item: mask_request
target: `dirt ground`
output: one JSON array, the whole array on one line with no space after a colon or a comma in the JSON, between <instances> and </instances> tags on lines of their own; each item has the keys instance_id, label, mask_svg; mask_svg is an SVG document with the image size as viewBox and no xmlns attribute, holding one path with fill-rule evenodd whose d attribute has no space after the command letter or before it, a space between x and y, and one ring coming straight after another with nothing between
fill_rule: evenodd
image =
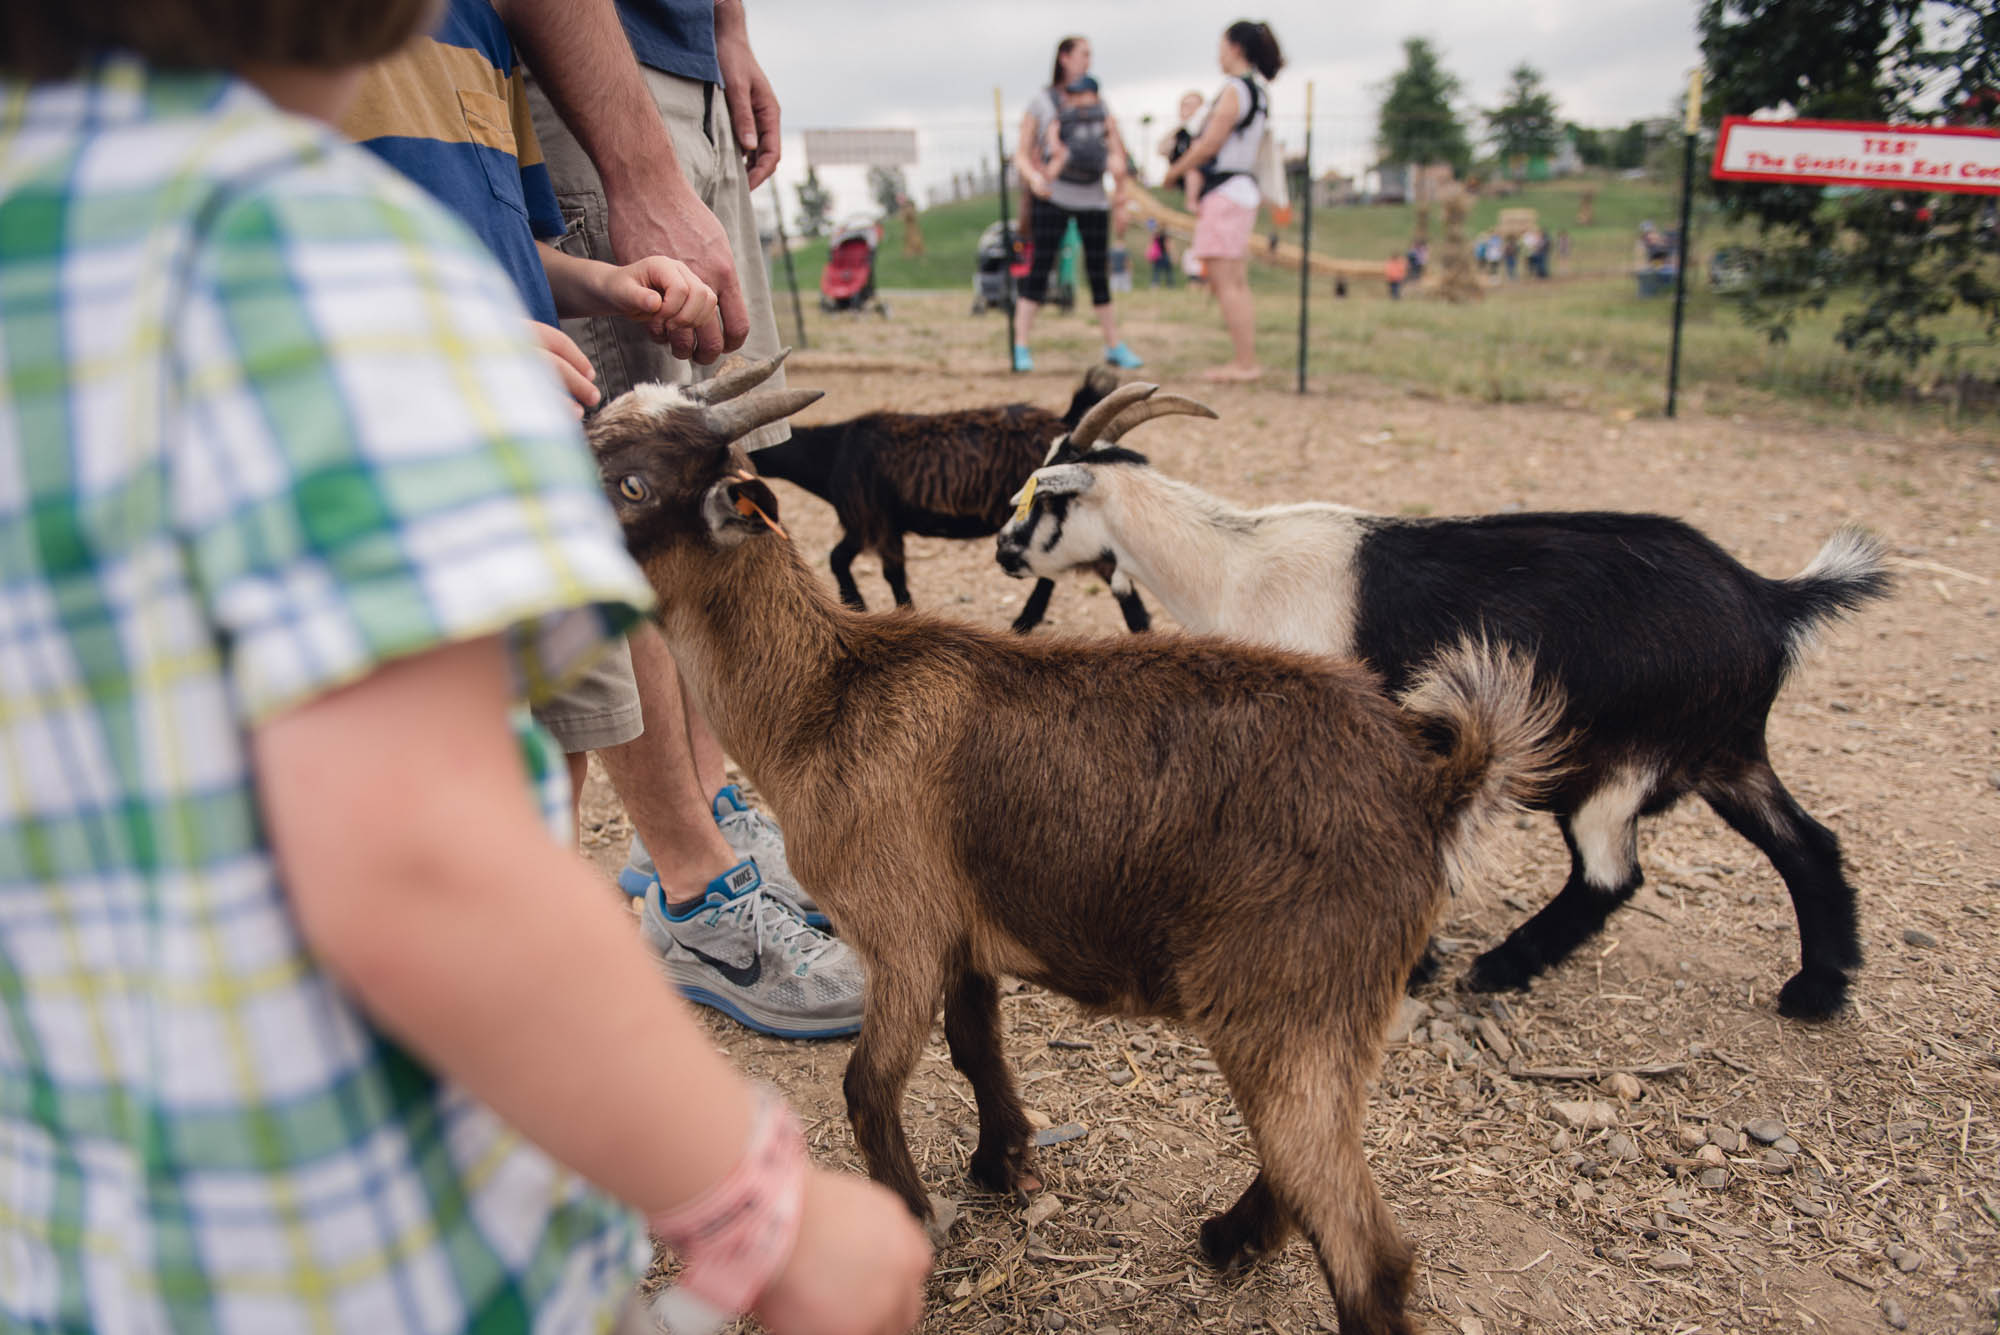
<instances>
[{"instance_id":1,"label":"dirt ground","mask_svg":"<svg viewBox=\"0 0 2000 1335\"><path fill-rule=\"evenodd\" d=\"M1455 974L1560 886L1567 864L1553 822L1537 817L1505 831L1501 878L1452 903L1440 931L1454 954L1442 979L1406 1009L1370 1105L1367 1142L1375 1176L1419 1255L1414 1310L1431 1332L1995 1331L2000 1292L2000 684L2000 430L1900 437L1695 414L1675 422L1441 401L1333 379L1307 399L1267 386L1211 390L1162 376L1220 411L1220 422L1162 419L1131 437L1163 470L1246 504L1327 498L1386 512L1441 514L1523 508L1641 508L1686 517L1760 572L1794 573L1841 521L1858 520L1885 536L1899 559L1899 594L1835 630L1778 701L1770 729L1776 767L1809 810L1840 834L1861 899L1866 957L1848 1014L1818 1027L1779 1019L1771 1003L1798 960L1794 917L1777 874L1705 808L1686 804L1641 831L1647 885L1602 936L1528 993L1495 998L1456 991ZM927 1183L958 1210L932 1281L925 1331L1166 1332L1211 1328L1293 1335L1334 1328L1332 1306L1301 1242L1235 1282L1206 1271L1192 1248L1198 1220L1232 1201L1255 1169L1245 1130L1202 1047L1165 1024L1091 1019L1060 997L1017 986L1002 1005L1025 1100L1062 1138L1040 1152L1045 1189L1028 1208L980 1193L963 1179L975 1112L937 1033L909 1090L905 1118ZM1028 398L1060 409L1082 364L1015 378L890 348L885 355L802 354L791 381L829 391L801 420L832 420L875 408L938 409ZM704 1011L717 1044L801 1108L818 1159L859 1168L839 1089L849 1044L770 1041ZM920 607L1003 627L1028 591L994 566L991 541L911 540L910 583ZM1084 578L1060 587L1043 633L1122 634L1108 591ZM837 532L828 506L778 483L785 523L820 568ZM600 780L588 796L585 845L609 871L630 831ZM856 568L871 606L889 598L867 557Z\"/></svg>"}]
</instances>

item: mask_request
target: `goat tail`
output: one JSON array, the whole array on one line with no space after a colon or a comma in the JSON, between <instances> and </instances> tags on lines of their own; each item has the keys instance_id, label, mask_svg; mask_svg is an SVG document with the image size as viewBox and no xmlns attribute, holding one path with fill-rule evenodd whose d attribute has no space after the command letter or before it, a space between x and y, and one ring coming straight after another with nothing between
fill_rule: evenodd
<instances>
[{"instance_id":1,"label":"goat tail","mask_svg":"<svg viewBox=\"0 0 2000 1335\"><path fill-rule=\"evenodd\" d=\"M1785 633L1787 659L1795 665L1813 648L1824 625L1872 600L1888 596L1894 589L1885 546L1879 538L1856 525L1846 525L1837 530L1797 577L1773 582L1781 615L1788 624Z\"/></svg>"},{"instance_id":2,"label":"goat tail","mask_svg":"<svg viewBox=\"0 0 2000 1335\"><path fill-rule=\"evenodd\" d=\"M1436 770L1436 805L1443 869L1453 894L1475 877L1487 852L1487 835L1502 817L1519 811L1545 791L1557 777L1566 738L1556 732L1565 705L1559 690L1536 682L1532 658L1481 638L1464 640L1437 655L1402 694L1401 703L1422 720L1426 735L1437 741L1440 757Z\"/></svg>"}]
</instances>

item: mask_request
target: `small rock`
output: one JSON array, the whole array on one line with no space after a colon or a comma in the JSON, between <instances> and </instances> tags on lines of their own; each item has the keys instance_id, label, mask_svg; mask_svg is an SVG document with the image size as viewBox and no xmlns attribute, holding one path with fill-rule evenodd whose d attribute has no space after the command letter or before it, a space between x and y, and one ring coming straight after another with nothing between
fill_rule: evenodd
<instances>
[{"instance_id":1,"label":"small rock","mask_svg":"<svg viewBox=\"0 0 2000 1335\"><path fill-rule=\"evenodd\" d=\"M1458 1328L1461 1335L1486 1335L1486 1329L1483 1323L1477 1316L1464 1315L1458 1318Z\"/></svg>"},{"instance_id":2,"label":"small rock","mask_svg":"<svg viewBox=\"0 0 2000 1335\"><path fill-rule=\"evenodd\" d=\"M1031 1127L1035 1129L1048 1129L1052 1124L1052 1119L1045 1113L1033 1108L1025 1110L1025 1116Z\"/></svg>"},{"instance_id":3,"label":"small rock","mask_svg":"<svg viewBox=\"0 0 2000 1335\"><path fill-rule=\"evenodd\" d=\"M1698 1176L1698 1182L1701 1187L1709 1189L1720 1189L1727 1185L1727 1173L1725 1169L1717 1167L1712 1167L1704 1170Z\"/></svg>"},{"instance_id":4,"label":"small rock","mask_svg":"<svg viewBox=\"0 0 2000 1335\"><path fill-rule=\"evenodd\" d=\"M1549 1107L1554 1116L1573 1129L1586 1130L1608 1129L1617 1125L1617 1110L1613 1104L1597 1100L1569 1101L1558 1100L1550 1103Z\"/></svg>"},{"instance_id":5,"label":"small rock","mask_svg":"<svg viewBox=\"0 0 2000 1335\"><path fill-rule=\"evenodd\" d=\"M1061 1212L1063 1207L1059 1199L1051 1193L1045 1192L1037 1196L1028 1208L1025 1215L1027 1226L1031 1228L1038 1227Z\"/></svg>"},{"instance_id":6,"label":"small rock","mask_svg":"<svg viewBox=\"0 0 2000 1335\"><path fill-rule=\"evenodd\" d=\"M1628 1135L1620 1133L1610 1137L1606 1147L1608 1153L1613 1159L1625 1162L1636 1162L1642 1157L1638 1144Z\"/></svg>"},{"instance_id":7,"label":"small rock","mask_svg":"<svg viewBox=\"0 0 2000 1335\"><path fill-rule=\"evenodd\" d=\"M1643 1087L1638 1079L1629 1073L1616 1072L1608 1076L1603 1083L1604 1092L1616 1098L1626 1101L1638 1099L1643 1094Z\"/></svg>"},{"instance_id":8,"label":"small rock","mask_svg":"<svg viewBox=\"0 0 2000 1335\"><path fill-rule=\"evenodd\" d=\"M959 1218L960 1208L956 1202L937 1193L929 1193L928 1198L932 1213L929 1228L936 1243L941 1244Z\"/></svg>"},{"instance_id":9,"label":"small rock","mask_svg":"<svg viewBox=\"0 0 2000 1335\"><path fill-rule=\"evenodd\" d=\"M1036 1133L1032 1142L1039 1147L1045 1147L1081 1138L1087 1134L1087 1128L1081 1123L1069 1122L1058 1126L1046 1127Z\"/></svg>"},{"instance_id":10,"label":"small rock","mask_svg":"<svg viewBox=\"0 0 2000 1335\"><path fill-rule=\"evenodd\" d=\"M1796 1155L1801 1152L1801 1145L1792 1137L1788 1135L1780 1137L1772 1143L1772 1148L1788 1155Z\"/></svg>"},{"instance_id":11,"label":"small rock","mask_svg":"<svg viewBox=\"0 0 2000 1335\"><path fill-rule=\"evenodd\" d=\"M976 1327L977 1335L1003 1335L1008 1326L1007 1318L1000 1316L992 1316L983 1321Z\"/></svg>"},{"instance_id":12,"label":"small rock","mask_svg":"<svg viewBox=\"0 0 2000 1335\"><path fill-rule=\"evenodd\" d=\"M1750 1121L1744 1128L1750 1137L1763 1144L1769 1145L1786 1135L1786 1128L1783 1122L1767 1118Z\"/></svg>"},{"instance_id":13,"label":"small rock","mask_svg":"<svg viewBox=\"0 0 2000 1335\"><path fill-rule=\"evenodd\" d=\"M1708 1143L1726 1154L1740 1152L1743 1146L1741 1135L1732 1128L1718 1124L1710 1126L1707 1130Z\"/></svg>"},{"instance_id":14,"label":"small rock","mask_svg":"<svg viewBox=\"0 0 2000 1335\"><path fill-rule=\"evenodd\" d=\"M1908 1329L1908 1318L1899 1300L1893 1295L1884 1295L1880 1305L1885 1321L1896 1330Z\"/></svg>"},{"instance_id":15,"label":"small rock","mask_svg":"<svg viewBox=\"0 0 2000 1335\"><path fill-rule=\"evenodd\" d=\"M1913 1249L1906 1249L1895 1261L1898 1270L1904 1273L1910 1273L1918 1269L1922 1262L1922 1255Z\"/></svg>"},{"instance_id":16,"label":"small rock","mask_svg":"<svg viewBox=\"0 0 2000 1335\"><path fill-rule=\"evenodd\" d=\"M1727 1157L1722 1148L1715 1144L1711 1143L1702 1146L1698 1149L1695 1156L1697 1160L1714 1167L1723 1167L1727 1161Z\"/></svg>"},{"instance_id":17,"label":"small rock","mask_svg":"<svg viewBox=\"0 0 2000 1335\"><path fill-rule=\"evenodd\" d=\"M1043 1322L1044 1327L1051 1332L1061 1332L1067 1327L1067 1318L1060 1312L1050 1311L1045 1316Z\"/></svg>"},{"instance_id":18,"label":"small rock","mask_svg":"<svg viewBox=\"0 0 2000 1335\"><path fill-rule=\"evenodd\" d=\"M1767 1172L1773 1174L1785 1174L1792 1171L1792 1160L1786 1155L1773 1147L1763 1151L1759 1158L1760 1165Z\"/></svg>"},{"instance_id":19,"label":"small rock","mask_svg":"<svg viewBox=\"0 0 2000 1335\"><path fill-rule=\"evenodd\" d=\"M1677 1131L1677 1139L1683 1149L1693 1151L1704 1145L1707 1140L1707 1133L1701 1128L1690 1125L1682 1125Z\"/></svg>"},{"instance_id":20,"label":"small rock","mask_svg":"<svg viewBox=\"0 0 2000 1335\"><path fill-rule=\"evenodd\" d=\"M1131 1068L1122 1066L1111 1070L1106 1077L1109 1083L1115 1087L1123 1087L1132 1083L1135 1078Z\"/></svg>"},{"instance_id":21,"label":"small rock","mask_svg":"<svg viewBox=\"0 0 2000 1335\"><path fill-rule=\"evenodd\" d=\"M1510 1061L1514 1054L1513 1046L1496 1021L1488 1017L1480 1017L1476 1023L1478 1034L1484 1045L1502 1062Z\"/></svg>"},{"instance_id":22,"label":"small rock","mask_svg":"<svg viewBox=\"0 0 2000 1335\"><path fill-rule=\"evenodd\" d=\"M1693 1267L1693 1258L1688 1252L1675 1248L1666 1248L1655 1254L1649 1261L1653 1268L1660 1270L1687 1270Z\"/></svg>"},{"instance_id":23,"label":"small rock","mask_svg":"<svg viewBox=\"0 0 2000 1335\"><path fill-rule=\"evenodd\" d=\"M1934 947L1938 944L1937 939L1929 933L1916 928L1904 929L1901 937L1905 943L1913 947L1924 948Z\"/></svg>"},{"instance_id":24,"label":"small rock","mask_svg":"<svg viewBox=\"0 0 2000 1335\"><path fill-rule=\"evenodd\" d=\"M1789 1202L1794 1211L1809 1218L1825 1218L1829 1212L1825 1206L1799 1193L1794 1193L1789 1197Z\"/></svg>"},{"instance_id":25,"label":"small rock","mask_svg":"<svg viewBox=\"0 0 2000 1335\"><path fill-rule=\"evenodd\" d=\"M1586 1182L1577 1182L1571 1186L1572 1199L1580 1207L1590 1205L1596 1198L1596 1191Z\"/></svg>"},{"instance_id":26,"label":"small rock","mask_svg":"<svg viewBox=\"0 0 2000 1335\"><path fill-rule=\"evenodd\" d=\"M1551 1152L1560 1154L1569 1150L1573 1141L1567 1129L1559 1128L1551 1137L1549 1141L1549 1148Z\"/></svg>"}]
</instances>

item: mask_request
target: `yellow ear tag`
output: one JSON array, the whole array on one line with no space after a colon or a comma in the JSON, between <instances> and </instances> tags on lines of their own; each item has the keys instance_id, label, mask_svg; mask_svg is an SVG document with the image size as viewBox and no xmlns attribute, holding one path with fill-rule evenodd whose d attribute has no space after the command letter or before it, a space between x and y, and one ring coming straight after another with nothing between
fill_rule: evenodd
<instances>
[{"instance_id":1,"label":"yellow ear tag","mask_svg":"<svg viewBox=\"0 0 2000 1335\"><path fill-rule=\"evenodd\" d=\"M1018 523L1025 521L1030 513L1038 482L1038 477L1032 474L1019 494L1017 505L1013 517L1013 522Z\"/></svg>"}]
</instances>

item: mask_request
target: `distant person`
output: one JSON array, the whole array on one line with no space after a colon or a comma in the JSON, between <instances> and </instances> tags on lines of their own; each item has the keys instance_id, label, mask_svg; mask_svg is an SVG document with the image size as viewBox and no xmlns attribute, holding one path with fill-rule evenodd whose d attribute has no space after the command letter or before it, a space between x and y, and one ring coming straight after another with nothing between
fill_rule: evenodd
<instances>
[{"instance_id":1,"label":"distant person","mask_svg":"<svg viewBox=\"0 0 2000 1335\"><path fill-rule=\"evenodd\" d=\"M1186 153L1194 141L1194 126L1206 101L1198 91L1189 91L1182 95L1179 105L1179 121L1174 130L1163 136L1157 151L1171 164ZM1192 214L1197 208L1200 191L1200 176L1191 172L1183 180L1183 194L1187 211Z\"/></svg>"},{"instance_id":2,"label":"distant person","mask_svg":"<svg viewBox=\"0 0 2000 1335\"><path fill-rule=\"evenodd\" d=\"M1150 268L1149 286L1154 287L1164 286L1174 288L1174 267L1167 235L1156 220L1148 220L1147 226L1150 236L1147 252Z\"/></svg>"},{"instance_id":3,"label":"distant person","mask_svg":"<svg viewBox=\"0 0 2000 1335\"><path fill-rule=\"evenodd\" d=\"M1232 360L1205 373L1206 380L1225 382L1252 382L1261 374L1254 348L1254 310L1247 277L1248 248L1262 199L1255 173L1267 130L1269 97L1252 73L1271 80L1285 63L1276 38L1267 24L1240 19L1225 30L1218 45L1218 62L1227 80L1211 101L1195 141L1170 167L1163 185L1171 185L1195 170L1203 174L1196 233L1188 252L1201 260L1217 298L1232 345Z\"/></svg>"},{"instance_id":4,"label":"distant person","mask_svg":"<svg viewBox=\"0 0 2000 1335\"><path fill-rule=\"evenodd\" d=\"M1516 279L1521 250L1520 234L1510 233L1502 239L1501 253L1506 279L1512 281Z\"/></svg>"},{"instance_id":5,"label":"distant person","mask_svg":"<svg viewBox=\"0 0 2000 1335\"><path fill-rule=\"evenodd\" d=\"M1572 241L1570 233L1565 228L1556 234L1555 252L1558 259L1566 262L1569 258L1571 253Z\"/></svg>"},{"instance_id":6,"label":"distant person","mask_svg":"<svg viewBox=\"0 0 2000 1335\"><path fill-rule=\"evenodd\" d=\"M904 231L904 241L903 252L906 258L923 259L926 253L926 245L918 211L910 198L906 195L900 198L899 215Z\"/></svg>"},{"instance_id":7,"label":"distant person","mask_svg":"<svg viewBox=\"0 0 2000 1335\"><path fill-rule=\"evenodd\" d=\"M1111 199L1102 182L1107 170L1122 192L1129 159L1115 122L1088 70L1092 52L1088 39L1072 35L1058 45L1050 83L1031 99L1021 122L1014 162L1030 194L1026 221L1033 248L1030 271L1020 284L1013 363L1015 371L1033 370L1030 340L1039 306L1046 300L1048 281L1070 223L1075 222L1083 246L1085 269L1103 341L1105 361L1125 369L1144 365L1119 335L1108 275ZM1061 165L1052 165L1048 149L1052 134L1062 147Z\"/></svg>"},{"instance_id":8,"label":"distant person","mask_svg":"<svg viewBox=\"0 0 2000 1335\"><path fill-rule=\"evenodd\" d=\"M1348 286L1344 275L1335 275L1333 287L1333 292L1336 299L1344 299L1349 295Z\"/></svg>"},{"instance_id":9,"label":"distant person","mask_svg":"<svg viewBox=\"0 0 2000 1335\"><path fill-rule=\"evenodd\" d=\"M1384 263L1384 272L1389 298L1400 299L1402 287L1407 278L1409 270L1407 253L1392 253Z\"/></svg>"}]
</instances>

